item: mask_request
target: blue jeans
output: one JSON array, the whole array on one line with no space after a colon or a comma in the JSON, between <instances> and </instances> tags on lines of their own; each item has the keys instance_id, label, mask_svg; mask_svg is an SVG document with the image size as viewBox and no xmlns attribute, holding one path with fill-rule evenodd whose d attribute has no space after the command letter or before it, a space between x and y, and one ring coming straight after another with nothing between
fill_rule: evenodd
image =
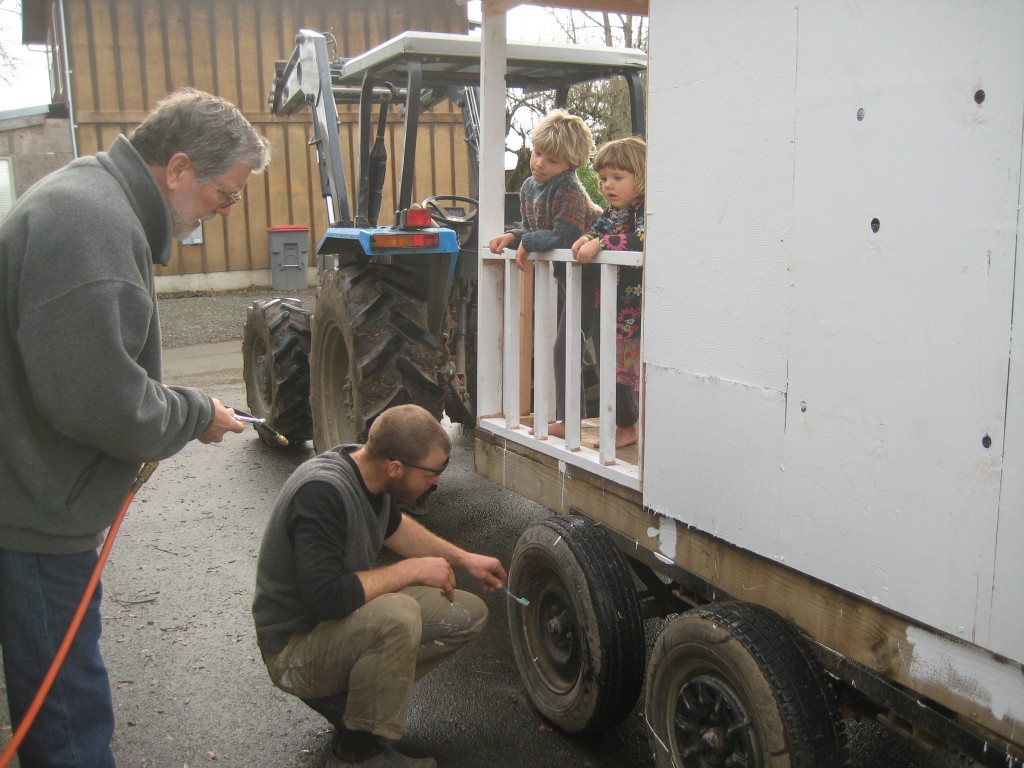
<instances>
[{"instance_id":1,"label":"blue jeans","mask_svg":"<svg viewBox=\"0 0 1024 768\"><path fill-rule=\"evenodd\" d=\"M36 555L0 549L0 637L12 724L15 730L27 711L67 631L97 559L96 550L73 555ZM101 587L97 588L70 651L44 703L18 752L21 768L112 768L116 764L109 744L115 727L109 679L99 650Z\"/></svg>"}]
</instances>

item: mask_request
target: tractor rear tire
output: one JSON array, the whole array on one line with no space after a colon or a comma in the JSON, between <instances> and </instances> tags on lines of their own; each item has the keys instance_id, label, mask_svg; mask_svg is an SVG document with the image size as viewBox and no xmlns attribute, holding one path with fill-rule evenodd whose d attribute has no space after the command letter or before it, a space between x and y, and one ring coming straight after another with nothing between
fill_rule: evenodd
<instances>
[{"instance_id":1,"label":"tractor rear tire","mask_svg":"<svg viewBox=\"0 0 1024 768\"><path fill-rule=\"evenodd\" d=\"M309 357L311 330L311 314L296 303L276 298L256 301L248 308L243 341L243 373L250 412L256 417L263 418L292 445L303 443L312 437L312 420L309 401L310 378ZM267 445L278 446L278 442L266 433L258 430L262 439Z\"/></svg>"},{"instance_id":2,"label":"tractor rear tire","mask_svg":"<svg viewBox=\"0 0 1024 768\"><path fill-rule=\"evenodd\" d=\"M314 446L318 453L340 444L363 442L375 417L391 406L408 403L419 404L440 420L444 396L437 380L438 338L429 331L426 299L414 273L398 265L352 264L326 274L318 298L312 336L310 401L313 417Z\"/></svg>"},{"instance_id":3,"label":"tractor rear tire","mask_svg":"<svg viewBox=\"0 0 1024 768\"><path fill-rule=\"evenodd\" d=\"M465 324L465 381L460 381L453 375L445 382L444 393L444 410L451 422L460 424L469 430L476 427L477 369L476 361L477 349L477 319L476 290L474 285L470 299L464 306L467 316ZM449 304L449 321L450 329L447 344L451 344L459 318L456 315L456 308L454 304ZM454 370L454 360L449 363Z\"/></svg>"}]
</instances>

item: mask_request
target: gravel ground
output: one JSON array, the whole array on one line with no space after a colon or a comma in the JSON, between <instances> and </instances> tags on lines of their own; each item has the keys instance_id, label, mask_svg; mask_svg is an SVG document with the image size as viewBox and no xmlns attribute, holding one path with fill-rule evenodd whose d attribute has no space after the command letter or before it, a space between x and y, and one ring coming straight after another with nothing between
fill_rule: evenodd
<instances>
[{"instance_id":1,"label":"gravel ground","mask_svg":"<svg viewBox=\"0 0 1024 768\"><path fill-rule=\"evenodd\" d=\"M247 289L223 292L192 292L158 295L158 306L161 323L161 338L163 348L174 348L242 339L247 307L256 299L275 297L293 297L301 300L302 306L311 309L315 306L315 288L299 290L275 291L271 288L254 286Z\"/></svg>"}]
</instances>

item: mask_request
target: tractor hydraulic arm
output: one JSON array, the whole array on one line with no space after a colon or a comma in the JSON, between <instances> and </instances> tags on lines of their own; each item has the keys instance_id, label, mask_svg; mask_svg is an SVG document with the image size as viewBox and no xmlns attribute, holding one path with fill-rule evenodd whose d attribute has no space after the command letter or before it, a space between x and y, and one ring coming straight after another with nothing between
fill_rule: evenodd
<instances>
[{"instance_id":1,"label":"tractor hydraulic arm","mask_svg":"<svg viewBox=\"0 0 1024 768\"><path fill-rule=\"evenodd\" d=\"M351 217L340 148L338 112L332 87L331 59L328 53L327 39L324 35L308 30L301 30L296 36L296 45L289 60L275 77L274 89L270 96L273 114L283 116L294 114L308 105L313 111L313 139L317 152L322 194L327 201L330 220L333 224L350 221Z\"/></svg>"}]
</instances>

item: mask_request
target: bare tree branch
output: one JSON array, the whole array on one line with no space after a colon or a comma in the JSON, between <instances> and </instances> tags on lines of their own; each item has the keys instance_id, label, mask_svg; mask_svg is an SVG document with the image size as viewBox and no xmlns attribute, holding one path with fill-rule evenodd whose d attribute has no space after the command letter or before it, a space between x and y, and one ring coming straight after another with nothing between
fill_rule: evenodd
<instances>
[{"instance_id":1,"label":"bare tree branch","mask_svg":"<svg viewBox=\"0 0 1024 768\"><path fill-rule=\"evenodd\" d=\"M631 112L628 87L620 77L610 81L598 81L573 87L570 91L566 108L583 119L590 128L597 144L632 134ZM568 43L647 49L646 17L604 12L592 12L545 9ZM510 92L506 104L507 150L517 155L517 167L509 176L507 190L517 191L529 173L530 144L529 133L540 118L554 107L553 95Z\"/></svg>"},{"instance_id":2,"label":"bare tree branch","mask_svg":"<svg viewBox=\"0 0 1024 768\"><path fill-rule=\"evenodd\" d=\"M6 85L10 85L14 83L19 66L24 62L13 51L9 43L0 38L0 81ZM9 29L17 29L20 24L21 18L20 4L14 0L0 0L0 14L3 14L2 22L3 27Z\"/></svg>"}]
</instances>

